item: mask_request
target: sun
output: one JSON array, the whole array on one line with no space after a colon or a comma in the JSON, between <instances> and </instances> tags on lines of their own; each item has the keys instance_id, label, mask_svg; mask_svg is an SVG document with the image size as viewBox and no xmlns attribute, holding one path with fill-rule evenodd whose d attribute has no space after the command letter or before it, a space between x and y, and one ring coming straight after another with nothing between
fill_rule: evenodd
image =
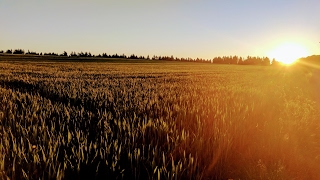
<instances>
[{"instance_id":1,"label":"sun","mask_svg":"<svg viewBox=\"0 0 320 180\"><path fill-rule=\"evenodd\" d=\"M297 60L302 57L308 56L309 54L307 48L302 45L301 45L298 43L283 43L273 49L268 55L270 58L274 58L278 61L284 64L289 65L293 63Z\"/></svg>"}]
</instances>

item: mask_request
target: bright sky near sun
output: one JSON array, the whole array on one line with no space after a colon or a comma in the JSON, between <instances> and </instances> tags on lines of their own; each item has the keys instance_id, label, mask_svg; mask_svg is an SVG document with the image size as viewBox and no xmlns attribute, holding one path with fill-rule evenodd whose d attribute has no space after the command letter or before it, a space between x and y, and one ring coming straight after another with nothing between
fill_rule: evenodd
<instances>
[{"instance_id":1,"label":"bright sky near sun","mask_svg":"<svg viewBox=\"0 0 320 180\"><path fill-rule=\"evenodd\" d=\"M104 53L113 54L117 53L129 55L133 53L137 55L162 55L180 57L203 58L210 59L217 56L236 55L245 57L249 55L256 56L267 56L274 49L284 43L294 43L304 47L311 55L320 53L320 0L227 0L146 0L70 0L32 0L28 1L22 0L0 0L0 50L15 49L19 48L32 51L62 53L63 51L90 52L94 54Z\"/></svg>"}]
</instances>

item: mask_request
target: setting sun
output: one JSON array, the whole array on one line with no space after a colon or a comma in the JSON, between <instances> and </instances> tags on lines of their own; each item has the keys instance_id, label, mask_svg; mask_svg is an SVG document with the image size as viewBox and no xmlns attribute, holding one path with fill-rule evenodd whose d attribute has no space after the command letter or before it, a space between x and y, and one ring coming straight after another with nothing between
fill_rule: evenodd
<instances>
[{"instance_id":1,"label":"setting sun","mask_svg":"<svg viewBox=\"0 0 320 180\"><path fill-rule=\"evenodd\" d=\"M284 64L286 64L288 65L293 63L298 59L302 57L308 56L309 54L308 49L303 46L299 44L295 43L283 43L285 44L281 44L273 49L268 55L269 57L274 58L278 61Z\"/></svg>"}]
</instances>

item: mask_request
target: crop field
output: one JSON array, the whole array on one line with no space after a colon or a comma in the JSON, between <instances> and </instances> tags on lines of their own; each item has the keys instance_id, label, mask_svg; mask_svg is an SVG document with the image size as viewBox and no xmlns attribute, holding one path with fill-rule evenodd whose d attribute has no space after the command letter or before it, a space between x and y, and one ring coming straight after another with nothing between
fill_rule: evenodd
<instances>
[{"instance_id":1,"label":"crop field","mask_svg":"<svg viewBox=\"0 0 320 180\"><path fill-rule=\"evenodd\" d=\"M1 61L0 66L0 179L189 179L231 179L235 180L254 179L258 180L299 179L320 179L320 73L316 70L303 67L242 66L168 62L110 63L104 62L45 62Z\"/></svg>"}]
</instances>

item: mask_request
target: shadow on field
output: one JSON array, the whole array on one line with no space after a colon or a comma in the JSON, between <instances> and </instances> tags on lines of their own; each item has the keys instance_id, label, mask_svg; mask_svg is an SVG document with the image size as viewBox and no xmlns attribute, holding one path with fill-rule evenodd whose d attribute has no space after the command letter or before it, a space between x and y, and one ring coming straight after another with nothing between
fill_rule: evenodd
<instances>
[{"instance_id":1,"label":"shadow on field","mask_svg":"<svg viewBox=\"0 0 320 180\"><path fill-rule=\"evenodd\" d=\"M85 110L90 111L94 113L98 112L97 111L94 101L89 100L85 100L77 98L72 98L62 95L51 92L40 82L36 84L27 83L23 81L19 80L0 80L0 86L4 88L9 89L23 93L35 94L39 94L40 96L49 100L53 103L60 103L67 106L70 106L79 108L83 107L84 109Z\"/></svg>"},{"instance_id":2,"label":"shadow on field","mask_svg":"<svg viewBox=\"0 0 320 180\"><path fill-rule=\"evenodd\" d=\"M96 132L96 126L99 121L99 120L97 116L98 110L99 112L98 106L94 100L89 99L71 98L65 95L61 94L61 95L53 92L46 88L45 85L40 82L36 84L27 83L20 80L0 80L0 87L7 88L5 89L10 89L13 91L17 91L21 93L28 93L32 95L36 95L37 94L44 98L49 100L54 104L61 104L68 107L72 107L72 109L82 109L92 115L90 119L90 124L89 133L88 131L89 136L88 141L93 140L98 137L99 137L100 134ZM112 103L108 103L108 107L102 107L107 109L113 114L115 114L115 107L113 107ZM59 125L57 125L55 130L59 131Z\"/></svg>"},{"instance_id":3,"label":"shadow on field","mask_svg":"<svg viewBox=\"0 0 320 180\"><path fill-rule=\"evenodd\" d=\"M81 131L88 135L87 138L88 142L93 144L97 142L102 134L104 126L99 126L98 109L98 105L92 100L82 100L78 98L70 98L61 94L61 95L54 93L47 88L45 86L41 81L36 84L29 83L18 80L0 80L0 87L14 91L22 93L27 93L33 95L38 95L51 101L52 103L61 104L65 106L71 107L71 109L82 109L88 113L84 113L83 119L78 119L79 121L88 120L88 122L83 122L83 124L77 128ZM86 163L82 162L80 165L82 170L79 174L76 169L70 168L65 169L65 179L83 179L81 178L88 179L83 177L95 177L97 169L99 172L99 176L96 176L96 179L102 179L108 176L108 172L102 170L107 169L106 164L100 163L104 160L95 156L96 154L93 148L88 152L88 158L91 163ZM80 143L72 140L70 143L60 145L59 150L57 156L58 161L62 163L64 162L64 157L72 157L73 154L72 149L75 147L79 147ZM69 129L61 130L61 124L59 124L59 121L53 122L49 118L45 121L48 127L52 124L56 123L55 127L55 131L61 133L64 137L68 137L68 131L75 129L76 125L75 121L70 122L68 125ZM36 139L29 138L32 144L38 144ZM113 112L113 108L110 102L108 106L103 108L110 108L110 112ZM115 127L114 123L110 121L110 126ZM52 117L56 115L55 113L52 113ZM117 177L111 177L111 179L115 179ZM117 128L111 128L115 130ZM96 148L99 148L98 144ZM71 162L75 164L77 162ZM38 167L40 169L44 167ZM112 159L107 159L110 161Z\"/></svg>"}]
</instances>

